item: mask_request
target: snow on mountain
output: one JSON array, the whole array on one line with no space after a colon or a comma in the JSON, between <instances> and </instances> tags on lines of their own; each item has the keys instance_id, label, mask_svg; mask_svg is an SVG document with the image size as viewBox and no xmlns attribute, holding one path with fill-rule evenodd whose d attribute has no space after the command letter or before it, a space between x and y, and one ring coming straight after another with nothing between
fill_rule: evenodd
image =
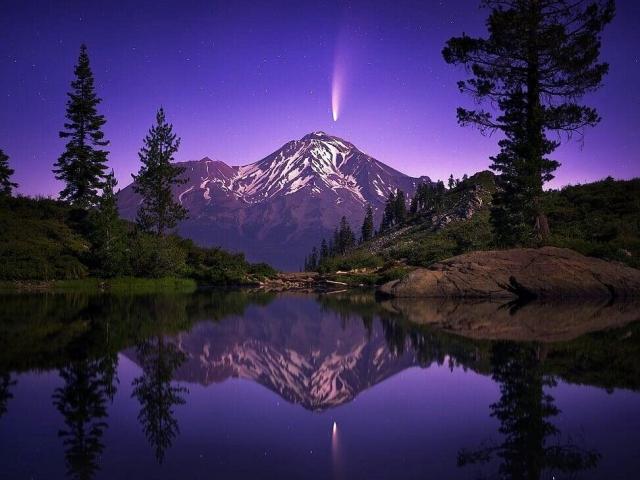
<instances>
[{"instance_id":1,"label":"snow on mountain","mask_svg":"<svg viewBox=\"0 0 640 480\"><path fill-rule=\"evenodd\" d=\"M215 245L244 252L251 261L266 261L282 269L298 269L306 252L324 236L329 236L343 214L348 218L356 231L360 226L366 205L371 204L379 222L385 199L399 188L410 197L420 182L429 182L428 177L416 178L410 177L365 154L349 142L322 132L313 132L297 140L291 141L263 159L245 166L233 167L206 157L198 161L183 162L187 183L176 187L173 194L189 211L189 219L182 223L179 232L204 245ZM134 219L139 202L130 185L119 193L120 212L125 218Z\"/></svg>"}]
</instances>

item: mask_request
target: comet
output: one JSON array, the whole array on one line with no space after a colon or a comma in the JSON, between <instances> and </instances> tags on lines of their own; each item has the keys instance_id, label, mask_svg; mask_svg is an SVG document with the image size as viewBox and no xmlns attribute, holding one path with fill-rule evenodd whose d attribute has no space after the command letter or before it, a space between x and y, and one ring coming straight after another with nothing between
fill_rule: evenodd
<instances>
[{"instance_id":1,"label":"comet","mask_svg":"<svg viewBox=\"0 0 640 480\"><path fill-rule=\"evenodd\" d=\"M331 100L333 121L337 122L340 114L340 110L342 95L343 80L342 75L342 70L339 65L337 58L334 67L332 81Z\"/></svg>"}]
</instances>

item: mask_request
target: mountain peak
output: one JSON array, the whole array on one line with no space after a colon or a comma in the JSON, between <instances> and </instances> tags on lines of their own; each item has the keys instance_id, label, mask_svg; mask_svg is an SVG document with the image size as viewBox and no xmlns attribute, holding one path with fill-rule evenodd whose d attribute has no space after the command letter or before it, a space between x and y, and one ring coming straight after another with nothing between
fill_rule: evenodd
<instances>
[{"instance_id":1,"label":"mountain peak","mask_svg":"<svg viewBox=\"0 0 640 480\"><path fill-rule=\"evenodd\" d=\"M346 145L351 145L343 139L329 134L323 131L314 131L302 137L300 141L304 141L315 140L329 142L337 142Z\"/></svg>"},{"instance_id":2,"label":"mountain peak","mask_svg":"<svg viewBox=\"0 0 640 480\"><path fill-rule=\"evenodd\" d=\"M311 243L333 232L337 217L346 216L353 226L361 223L365 204L372 205L378 222L389 194L399 189L411 195L422 180L408 176L365 154L352 143L322 131L314 131L297 140L292 140L259 161L245 165L233 167L206 157L199 161L188 162L184 176L188 183L174 187L174 196L189 212L190 219L181 225L182 233L202 243L244 250L252 260L268 261L282 268L295 268L304 254L311 248ZM135 218L140 199L128 188L120 197L121 210L126 218Z\"/></svg>"}]
</instances>

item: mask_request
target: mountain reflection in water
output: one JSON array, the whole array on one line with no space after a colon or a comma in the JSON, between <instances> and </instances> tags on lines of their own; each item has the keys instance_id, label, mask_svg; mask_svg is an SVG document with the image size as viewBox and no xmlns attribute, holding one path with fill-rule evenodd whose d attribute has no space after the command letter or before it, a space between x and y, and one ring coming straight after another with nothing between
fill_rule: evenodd
<instances>
[{"instance_id":1,"label":"mountain reflection in water","mask_svg":"<svg viewBox=\"0 0 640 480\"><path fill-rule=\"evenodd\" d=\"M564 414L553 395L560 383L586 385L631 396L636 414L640 413L640 327L634 305L510 305L439 302L376 302L370 293L320 296L210 291L187 295L120 296L44 295L3 296L0 309L0 445L16 445L0 449L0 461L8 467L8 478L125 478L145 463L136 443L126 457L110 461L110 452L134 441L121 430L135 422L155 462L153 478L175 478L178 463L185 479L218 472L223 478L299 477L302 471L308 478L419 478L432 471L450 478L599 478L603 471L621 477L640 468L640 462L610 458L594 446L593 440L562 431ZM326 441L309 454L316 461L288 456L270 461L268 443L262 460L242 463L242 443L234 454L221 455L205 468L196 462L186 465L171 458L174 443L181 458L214 442L232 449L221 431L196 439L190 434L208 415L202 400L206 391L220 389L230 378L249 380L308 413L304 416L292 409L301 444ZM437 461L414 450L421 420L438 417L443 430L463 431L439 411L423 411L413 424L402 406L416 396L411 367L451 371L465 388L466 398L444 390L453 410L480 409L476 420L494 431L479 430L451 438L454 453ZM44 456L29 462L30 432L42 427L26 413L25 391L47 396L53 410L45 414L53 428L39 434L52 449L62 448L62 458ZM242 423L250 411L239 411L238 397L226 391L217 411L246 435L235 437L236 444L265 436L264 427ZM372 441L377 422L408 423L398 442L371 459L365 444ZM264 409L266 417L278 415L279 404L252 389L253 408ZM481 403L471 395L478 380L495 389L494 401ZM354 420L368 411L367 401L383 406L385 413L362 421ZM283 455L298 447L271 436L274 451L281 441ZM316 422L328 415L320 435L313 434ZM180 445L182 418L189 444ZM349 433L362 439L363 445L349 444ZM384 392L386 382L396 385L396 392ZM310 474L306 468L315 461L317 474ZM113 421L119 433L108 432ZM354 402L362 394L364 403ZM284 439L292 433L282 430Z\"/></svg>"}]
</instances>

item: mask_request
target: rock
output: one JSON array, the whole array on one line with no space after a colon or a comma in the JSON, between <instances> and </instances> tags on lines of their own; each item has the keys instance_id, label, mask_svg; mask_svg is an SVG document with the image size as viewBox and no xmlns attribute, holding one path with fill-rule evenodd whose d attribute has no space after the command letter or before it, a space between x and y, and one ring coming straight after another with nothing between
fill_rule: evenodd
<instances>
[{"instance_id":1,"label":"rock","mask_svg":"<svg viewBox=\"0 0 640 480\"><path fill-rule=\"evenodd\" d=\"M387 283L378 289L381 294L393 297L506 298L534 299L559 298L628 298L640 296L640 271L622 264L584 256L572 250L553 247L545 247L538 249L517 249L498 251L481 251L468 253L439 262L428 268L417 269L403 279Z\"/></svg>"}]
</instances>

